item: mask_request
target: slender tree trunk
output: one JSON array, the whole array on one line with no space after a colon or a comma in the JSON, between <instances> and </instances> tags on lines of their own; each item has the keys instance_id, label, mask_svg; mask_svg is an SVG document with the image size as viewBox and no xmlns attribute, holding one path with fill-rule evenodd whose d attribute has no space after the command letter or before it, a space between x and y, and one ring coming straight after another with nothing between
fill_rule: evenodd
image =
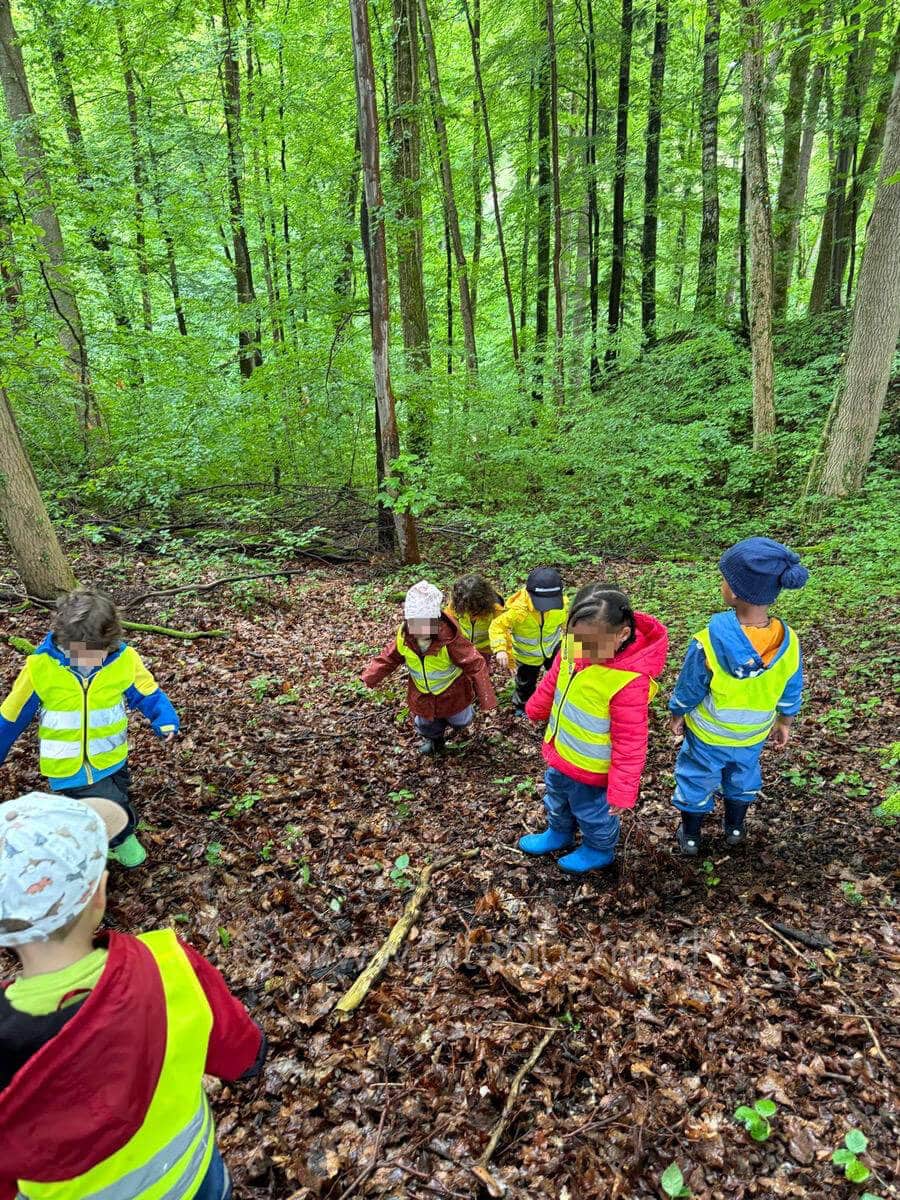
<instances>
[{"instance_id":1,"label":"slender tree trunk","mask_svg":"<svg viewBox=\"0 0 900 1200\"><path fill-rule=\"evenodd\" d=\"M393 0L394 112L392 122L392 172L398 200L396 215L397 267L404 347L408 364L417 373L430 371L431 361L428 316L424 283L423 222L420 171L420 156L418 44L418 20L415 0ZM409 430L410 448L417 454L427 453L430 440L428 407L416 402L415 413L410 415Z\"/></svg>"},{"instance_id":2,"label":"slender tree trunk","mask_svg":"<svg viewBox=\"0 0 900 1200\"><path fill-rule=\"evenodd\" d=\"M889 182L900 174L900 74L896 76L887 116L883 159L854 306L852 331L839 390L826 424L822 445L812 466L806 490L832 496L845 496L857 492L862 486L870 461L890 377L900 329L900 185Z\"/></svg>"},{"instance_id":3,"label":"slender tree trunk","mask_svg":"<svg viewBox=\"0 0 900 1200\"><path fill-rule=\"evenodd\" d=\"M387 473L384 444L379 406L376 398L374 417L377 495L376 500L376 519L377 543L380 550L389 552L395 550L397 546L395 524L390 511L384 502L386 491ZM372 265L371 226L365 192L365 185L363 183L360 195L360 227L368 297L373 295L373 270ZM372 324L372 311L370 307L370 334L374 336Z\"/></svg>"},{"instance_id":4,"label":"slender tree trunk","mask_svg":"<svg viewBox=\"0 0 900 1200\"><path fill-rule=\"evenodd\" d=\"M361 155L368 224L368 259L370 270L370 307L373 368L381 454L383 459L386 486L390 489L393 469L400 450L389 364L390 316L387 252L384 219L384 204L380 174L380 150L375 78L368 13L368 0L350 0L350 7ZM397 507L393 509L397 541L404 563L419 562L416 525L413 516Z\"/></svg>"},{"instance_id":5,"label":"slender tree trunk","mask_svg":"<svg viewBox=\"0 0 900 1200\"><path fill-rule=\"evenodd\" d=\"M59 335L66 359L66 366L76 385L79 423L84 432L96 427L100 422L90 371L87 343L75 292L65 268L65 253L62 233L45 168L45 151L38 129L37 115L33 107L19 41L12 20L9 0L0 0L0 73L6 104L25 181L29 216L43 233L42 244L39 250L41 275L47 291L48 306L59 322Z\"/></svg>"},{"instance_id":6,"label":"slender tree trunk","mask_svg":"<svg viewBox=\"0 0 900 1200\"><path fill-rule=\"evenodd\" d=\"M293 344L297 346L297 328L294 301L292 254L288 200L291 188L287 167L287 143L285 118L286 90L283 41L279 40L278 49L279 88L278 110L279 130L279 161L282 203L281 219L284 254L287 313Z\"/></svg>"},{"instance_id":7,"label":"slender tree trunk","mask_svg":"<svg viewBox=\"0 0 900 1200\"><path fill-rule=\"evenodd\" d=\"M710 318L715 315L717 291L717 258L719 235L718 143L718 116L720 93L719 70L720 15L719 0L707 0L704 46L703 84L700 114L701 144L702 217L695 310L696 315Z\"/></svg>"},{"instance_id":8,"label":"slender tree trunk","mask_svg":"<svg viewBox=\"0 0 900 1200\"><path fill-rule=\"evenodd\" d=\"M356 125L353 155L346 194L345 209L345 222L348 233L344 241L341 264L333 284L333 290L338 301L338 309L336 331L343 329L348 319L349 301L353 292L353 268L354 246L353 239L349 232L356 225L356 200L360 192L361 161L360 154L359 129ZM367 230L366 224L360 227Z\"/></svg>"},{"instance_id":9,"label":"slender tree trunk","mask_svg":"<svg viewBox=\"0 0 900 1200\"><path fill-rule=\"evenodd\" d=\"M472 152L471 167L473 206L473 246L471 258L470 285L470 296L474 324L477 319L478 286L483 240L483 213L484 191L482 176L481 138L483 126L480 97L477 90L472 102ZM469 28L476 79L480 73L481 43L481 15L480 0L473 0L471 16L466 0L464 0L465 12Z\"/></svg>"},{"instance_id":10,"label":"slender tree trunk","mask_svg":"<svg viewBox=\"0 0 900 1200\"><path fill-rule=\"evenodd\" d=\"M538 73L538 128L537 132L538 168L536 244L535 340L532 397L537 404L543 399L544 373L549 321L552 199L552 180L550 120L550 77L546 40ZM542 23L546 39L546 10Z\"/></svg>"},{"instance_id":11,"label":"slender tree trunk","mask_svg":"<svg viewBox=\"0 0 900 1200\"><path fill-rule=\"evenodd\" d=\"M524 206L520 285L519 327L520 335L520 345L524 345L528 311L528 282L529 248L531 225L531 183L533 171L533 151L535 112L535 73L533 68L530 77L524 182Z\"/></svg>"},{"instance_id":12,"label":"slender tree trunk","mask_svg":"<svg viewBox=\"0 0 900 1200\"><path fill-rule=\"evenodd\" d=\"M558 406L562 404L564 391L564 369L563 346L564 324L564 299L561 272L562 246L562 208L560 188L559 122L558 109L558 71L553 0L546 0L546 21L550 84L551 169L554 225L552 270L553 274L555 303L554 380L554 396Z\"/></svg>"},{"instance_id":13,"label":"slender tree trunk","mask_svg":"<svg viewBox=\"0 0 900 1200\"><path fill-rule=\"evenodd\" d=\"M453 299L453 250L449 226L445 208L444 215L445 288L446 337L447 355L447 374L449 378L453 373L454 322L453 317L454 310Z\"/></svg>"},{"instance_id":14,"label":"slender tree trunk","mask_svg":"<svg viewBox=\"0 0 900 1200\"><path fill-rule=\"evenodd\" d=\"M749 247L747 229L748 188L746 149L742 152L739 204L737 258L738 258L739 320L742 338L748 345L750 341L750 321L748 295L748 251Z\"/></svg>"},{"instance_id":15,"label":"slender tree trunk","mask_svg":"<svg viewBox=\"0 0 900 1200\"><path fill-rule=\"evenodd\" d=\"M143 94L147 133L147 146L150 169L148 173L150 190L158 224L165 248L167 268L175 315L180 335L187 336L187 328L181 295L180 280L177 263L174 238L165 219L162 174L154 139L154 122L152 108L152 97L147 89L143 88Z\"/></svg>"},{"instance_id":16,"label":"slender tree trunk","mask_svg":"<svg viewBox=\"0 0 900 1200\"><path fill-rule=\"evenodd\" d=\"M22 332L27 326L27 318L22 306L22 279L15 252L15 248L9 212L4 198L0 198L0 279L2 283L3 300L10 317L10 326L13 333Z\"/></svg>"},{"instance_id":17,"label":"slender tree trunk","mask_svg":"<svg viewBox=\"0 0 900 1200\"><path fill-rule=\"evenodd\" d=\"M743 58L743 101L745 133L751 277L750 284L750 333L753 388L753 447L757 450L763 449L775 431L774 362L772 328L772 305L773 253L770 196L768 188L763 37L758 0L742 0L745 47Z\"/></svg>"},{"instance_id":18,"label":"slender tree trunk","mask_svg":"<svg viewBox=\"0 0 900 1200\"><path fill-rule=\"evenodd\" d=\"M223 93L226 133L229 205L233 247L239 325L238 350L240 373L245 378L250 378L262 359L255 327L258 322L252 267L247 238L242 195L243 165L244 160L241 133L241 106L239 60L232 28L230 5L234 0L222 0L223 41L222 45Z\"/></svg>"},{"instance_id":19,"label":"slender tree trunk","mask_svg":"<svg viewBox=\"0 0 900 1200\"><path fill-rule=\"evenodd\" d=\"M668 27L668 0L656 0L656 10L653 57L651 62L644 184L644 221L642 239L642 278L641 282L642 330L646 342L651 345L656 339L656 273L660 144L662 117L662 108Z\"/></svg>"},{"instance_id":20,"label":"slender tree trunk","mask_svg":"<svg viewBox=\"0 0 900 1200\"><path fill-rule=\"evenodd\" d=\"M146 241L144 194L146 186L146 176L140 142L135 82L130 48L121 7L117 1L113 8L124 81L132 161L132 174L134 190L135 252L140 285L142 317L145 330L151 333L153 328L152 308L150 292L150 272Z\"/></svg>"},{"instance_id":21,"label":"slender tree trunk","mask_svg":"<svg viewBox=\"0 0 900 1200\"><path fill-rule=\"evenodd\" d=\"M259 60L256 50L255 24L252 0L246 0L246 105L248 136L252 159L252 193L256 212L270 329L273 345L277 347L284 342L284 330L281 322L280 303L273 267L274 244L270 246L267 224L262 171L260 161L260 147L263 142L264 109L258 98L257 75L261 74L257 67Z\"/></svg>"},{"instance_id":22,"label":"slender tree trunk","mask_svg":"<svg viewBox=\"0 0 900 1200\"><path fill-rule=\"evenodd\" d=\"M0 387L0 524L10 546L15 564L27 594L50 600L77 587L77 580L62 550L44 504L5 389Z\"/></svg>"},{"instance_id":23,"label":"slender tree trunk","mask_svg":"<svg viewBox=\"0 0 900 1200\"><path fill-rule=\"evenodd\" d=\"M497 178L493 141L481 68L479 46L480 31L469 11L467 0L463 0L465 13L469 27L475 77L478 93L478 106L483 125L491 186L492 203L498 240L510 328L513 361L518 367L519 359L519 347L509 262L505 241Z\"/></svg>"},{"instance_id":24,"label":"slender tree trunk","mask_svg":"<svg viewBox=\"0 0 900 1200\"><path fill-rule=\"evenodd\" d=\"M805 94L810 60L812 21L812 11L801 13L797 44L791 55L789 69L788 96L784 111L782 164L773 219L774 259L773 310L776 317L782 317L785 311L792 266L792 248L794 233L799 216L797 206Z\"/></svg>"},{"instance_id":25,"label":"slender tree trunk","mask_svg":"<svg viewBox=\"0 0 900 1200\"><path fill-rule=\"evenodd\" d=\"M608 310L608 325L609 341L605 357L607 364L614 362L617 355L617 342L621 319L624 288L625 248L625 201L628 131L628 112L630 101L630 79L633 20L632 0L622 0L615 164L613 196L612 257Z\"/></svg>"},{"instance_id":26,"label":"slender tree trunk","mask_svg":"<svg viewBox=\"0 0 900 1200\"><path fill-rule=\"evenodd\" d=\"M203 157L198 148L194 136L187 101L179 84L175 84L174 90L177 95L187 134L187 143L201 182L205 198L210 211L216 213L216 227L223 256L232 272L234 267L231 251L222 221L218 215L218 205L211 186Z\"/></svg>"},{"instance_id":27,"label":"slender tree trunk","mask_svg":"<svg viewBox=\"0 0 900 1200\"><path fill-rule=\"evenodd\" d=\"M467 261L463 244L453 183L448 137L444 113L444 102L441 94L436 51L428 9L427 0L418 0L418 4L429 75L433 119L437 141L446 216L455 257L460 301L460 313L466 352L467 367L471 376L477 373L477 353L469 286Z\"/></svg>"},{"instance_id":28,"label":"slender tree trunk","mask_svg":"<svg viewBox=\"0 0 900 1200\"><path fill-rule=\"evenodd\" d=\"M597 145L599 114L598 81L593 0L586 0L585 9L587 23L586 40L586 63L587 85L586 114L586 159L588 226L590 333L591 342L589 378L592 394L599 390L601 375L598 348L600 226L597 174Z\"/></svg>"}]
</instances>

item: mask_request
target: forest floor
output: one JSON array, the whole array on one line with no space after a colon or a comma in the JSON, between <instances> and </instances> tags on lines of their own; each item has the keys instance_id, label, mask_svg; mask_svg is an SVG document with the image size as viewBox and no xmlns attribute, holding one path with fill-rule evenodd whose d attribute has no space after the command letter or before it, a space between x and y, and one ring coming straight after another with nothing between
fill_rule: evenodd
<instances>
[{"instance_id":1,"label":"forest floor","mask_svg":"<svg viewBox=\"0 0 900 1200\"><path fill-rule=\"evenodd\" d=\"M134 794L150 856L146 869L113 875L108 924L133 931L169 923L216 963L268 1032L271 1053L262 1078L249 1084L212 1087L221 1145L235 1175L237 1199L499 1195L580 1199L660 1196L662 1170L677 1161L694 1196L703 1198L860 1196L830 1159L850 1128L866 1133L870 1192L887 1197L898 1179L897 998L900 964L895 901L897 832L874 821L897 717L888 657L860 647L859 627L842 620L804 636L808 703L788 751L764 756L765 797L749 816L750 845L730 853L714 828L697 865L675 857L670 799L673 756L662 696L653 706L650 754L638 810L624 819L618 870L580 883L514 849L520 833L542 827L540 732L514 717L508 703L438 762L417 756L399 677L382 693L365 693L358 672L396 627L398 584L376 566L322 567L248 597L219 591L146 605L129 617L230 632L230 637L183 643L139 633L133 639L182 714L182 735L167 755L138 718L133 723ZM406 945L352 1017L336 1026L330 1011L400 916L422 866L445 857ZM524 1082L484 1183L473 1174L518 1069L550 1031L553 1036ZM13 751L2 782L7 796L38 785L32 734ZM754 1142L732 1114L761 1097L778 1105L767 1141ZM46 613L5 608L0 630L38 640L47 627ZM95 577L123 593L121 579L97 551ZM148 559L127 576L133 595L159 567ZM813 947L772 931L775 922L812 935ZM685 645L675 640L663 689L670 687ZM8 686L22 660L9 653L1 682Z\"/></svg>"}]
</instances>

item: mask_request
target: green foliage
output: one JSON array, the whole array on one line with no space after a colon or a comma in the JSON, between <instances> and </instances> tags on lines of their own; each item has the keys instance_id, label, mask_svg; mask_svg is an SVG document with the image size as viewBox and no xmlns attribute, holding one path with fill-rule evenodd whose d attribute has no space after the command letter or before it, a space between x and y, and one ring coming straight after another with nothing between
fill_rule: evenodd
<instances>
[{"instance_id":1,"label":"green foliage","mask_svg":"<svg viewBox=\"0 0 900 1200\"><path fill-rule=\"evenodd\" d=\"M705 859L701 865L701 869L703 873L703 878L704 882L708 888L712 888L718 885L722 881L716 873L715 865L711 859Z\"/></svg>"},{"instance_id":2,"label":"green foliage","mask_svg":"<svg viewBox=\"0 0 900 1200\"><path fill-rule=\"evenodd\" d=\"M865 897L860 893L855 882L851 881L846 881L841 884L841 890L848 903L858 907L866 905Z\"/></svg>"},{"instance_id":3,"label":"green foliage","mask_svg":"<svg viewBox=\"0 0 900 1200\"><path fill-rule=\"evenodd\" d=\"M771 1134L771 1125L769 1119L775 1115L777 1108L775 1102L765 1098L760 1098L755 1101L752 1107L741 1105L734 1111L734 1118L743 1124L753 1140L761 1142L767 1141Z\"/></svg>"},{"instance_id":4,"label":"green foliage","mask_svg":"<svg viewBox=\"0 0 900 1200\"><path fill-rule=\"evenodd\" d=\"M208 844L205 854L206 862L210 867L217 868L223 865L222 852L223 847L221 842L213 841Z\"/></svg>"},{"instance_id":5,"label":"green foliage","mask_svg":"<svg viewBox=\"0 0 900 1200\"><path fill-rule=\"evenodd\" d=\"M679 1166L674 1162L665 1169L660 1178L660 1185L665 1195L671 1198L689 1198L692 1194L685 1184L683 1174Z\"/></svg>"},{"instance_id":6,"label":"green foliage","mask_svg":"<svg viewBox=\"0 0 900 1200\"><path fill-rule=\"evenodd\" d=\"M845 1135L843 1145L833 1152L831 1161L836 1165L843 1167L845 1178L852 1183L863 1183L871 1176L871 1170L861 1161L860 1157L866 1150L868 1146L868 1139L862 1131L857 1129L851 1129Z\"/></svg>"},{"instance_id":7,"label":"green foliage","mask_svg":"<svg viewBox=\"0 0 900 1200\"><path fill-rule=\"evenodd\" d=\"M880 824L889 828L894 826L900 816L900 788L891 791L884 801L872 810L875 820Z\"/></svg>"},{"instance_id":8,"label":"green foliage","mask_svg":"<svg viewBox=\"0 0 900 1200\"><path fill-rule=\"evenodd\" d=\"M413 884L406 873L410 863L410 858L409 854L404 853L394 859L394 865L390 872L390 878L400 890L405 890L413 887Z\"/></svg>"}]
</instances>

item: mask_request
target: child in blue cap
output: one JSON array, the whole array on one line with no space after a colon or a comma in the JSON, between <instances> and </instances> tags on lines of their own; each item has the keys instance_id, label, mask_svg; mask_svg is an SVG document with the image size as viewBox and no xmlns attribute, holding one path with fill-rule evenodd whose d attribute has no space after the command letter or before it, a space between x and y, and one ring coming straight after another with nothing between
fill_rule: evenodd
<instances>
[{"instance_id":1,"label":"child in blue cap","mask_svg":"<svg viewBox=\"0 0 900 1200\"><path fill-rule=\"evenodd\" d=\"M760 755L767 738L777 750L787 746L792 720L800 709L803 678L799 640L792 629L767 611L783 588L800 589L810 575L795 552L768 537L750 537L731 547L721 556L722 596L730 611L714 614L707 627L692 639L669 705L671 730L681 744L675 767L674 805L682 814L676 836L682 855L698 856L703 817L713 811L717 791L724 798L724 831L727 845L736 847L745 841L744 819L761 786Z\"/></svg>"}]
</instances>

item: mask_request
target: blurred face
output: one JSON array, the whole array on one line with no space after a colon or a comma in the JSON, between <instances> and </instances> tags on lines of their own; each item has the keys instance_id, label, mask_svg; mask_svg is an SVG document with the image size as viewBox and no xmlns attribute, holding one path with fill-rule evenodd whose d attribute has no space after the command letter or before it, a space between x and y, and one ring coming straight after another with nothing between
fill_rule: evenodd
<instances>
[{"instance_id":1,"label":"blurred face","mask_svg":"<svg viewBox=\"0 0 900 1200\"><path fill-rule=\"evenodd\" d=\"M98 646L92 643L78 642L73 642L66 644L61 644L61 648L66 653L73 665L82 668L95 668L101 666L108 654L108 648L104 646Z\"/></svg>"},{"instance_id":2,"label":"blurred face","mask_svg":"<svg viewBox=\"0 0 900 1200\"><path fill-rule=\"evenodd\" d=\"M440 618L416 618L407 620L407 625L410 633L413 637L420 638L433 638L439 632L440 626Z\"/></svg>"},{"instance_id":3,"label":"blurred face","mask_svg":"<svg viewBox=\"0 0 900 1200\"><path fill-rule=\"evenodd\" d=\"M631 633L627 624L616 630L603 624L584 622L578 622L568 632L573 642L574 657L587 659L596 663L612 659Z\"/></svg>"}]
</instances>

